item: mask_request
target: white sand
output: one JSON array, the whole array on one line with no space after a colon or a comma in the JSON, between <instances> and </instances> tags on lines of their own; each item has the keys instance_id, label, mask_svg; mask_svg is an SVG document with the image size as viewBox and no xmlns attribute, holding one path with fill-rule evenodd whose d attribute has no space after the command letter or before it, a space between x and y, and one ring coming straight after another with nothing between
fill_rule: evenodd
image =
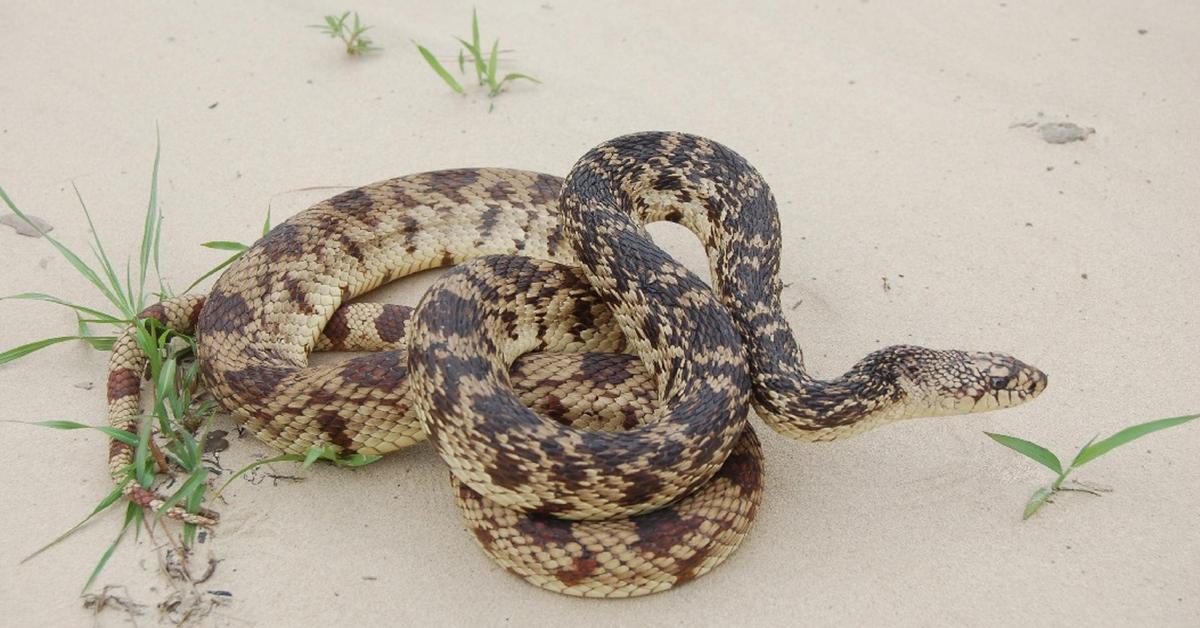
<instances>
[{"instance_id":1,"label":"white sand","mask_svg":"<svg viewBox=\"0 0 1200 628\"><path fill-rule=\"evenodd\" d=\"M222 257L197 245L205 240L253 238L268 205L279 220L332 193L295 189L354 184L450 166L501 165L563 174L591 145L631 130L674 129L704 134L738 149L763 172L781 203L788 311L814 372L833 376L873 349L898 342L1013 352L1050 373L1050 389L1031 405L991 415L907 423L831 445L800 445L764 432L769 478L761 516L743 548L714 573L668 594L627 602L579 601L534 589L491 564L462 528L440 460L425 446L355 472L316 468L301 482L234 483L221 507L225 520L199 552L222 560L205 589L229 591L233 600L200 622L207 625L435 623L449 625L881 625L1200 625L1200 424L1164 431L1092 463L1079 477L1115 487L1107 496L1066 495L1027 522L1019 520L1023 502L1048 473L984 437L986 429L1033 438L1068 457L1093 434L1197 409L1200 207L1199 4L1183 2L903 2L574 4L559 0L481 4L483 33L516 50L505 63L545 82L513 86L489 116L485 98L457 98L430 72L408 42L413 37L448 57L469 25L470 3L357 2L383 54L350 60L332 42L306 27L338 3L143 3L116 11L96 3L8 1L0 7L6 35L0 46L0 183L22 208L55 224L55 235L85 251L87 232L70 186L78 184L112 252L134 252L144 211L156 122L162 131L165 273L180 288ZM0 469L9 486L0 516L0 621L8 625L87 625L79 588L121 521L115 510L29 564L17 561L81 518L108 490L102 438L9 424ZM72 343L0 368L1 419L103 420L105 355ZM70 300L100 303L82 279L46 245L0 226L0 294L45 290ZM168 590L156 564L161 536L122 545L99 580L146 607L137 624L153 624ZM0 302L0 348L71 331L74 317L47 304ZM1076 122L1097 131L1084 142L1049 145L1026 122ZM704 272L699 246L681 228L654 229L689 266ZM221 462L233 468L268 450L249 437L234 441ZM429 277L383 295L413 304ZM100 625L129 625L121 611L105 610Z\"/></svg>"}]
</instances>

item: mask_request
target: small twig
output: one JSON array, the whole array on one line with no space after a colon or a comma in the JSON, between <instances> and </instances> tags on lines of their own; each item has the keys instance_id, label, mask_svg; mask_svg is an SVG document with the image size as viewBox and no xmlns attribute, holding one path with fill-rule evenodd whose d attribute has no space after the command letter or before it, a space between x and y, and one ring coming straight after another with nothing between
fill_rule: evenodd
<instances>
[{"instance_id":1,"label":"small twig","mask_svg":"<svg viewBox=\"0 0 1200 628\"><path fill-rule=\"evenodd\" d=\"M299 476L278 474L269 472L264 474L264 476L273 480L273 486L278 486L278 481L301 482L305 480L305 478Z\"/></svg>"},{"instance_id":2,"label":"small twig","mask_svg":"<svg viewBox=\"0 0 1200 628\"><path fill-rule=\"evenodd\" d=\"M272 198L285 194L299 192L318 191L342 189L349 189L355 187L351 185L324 185L322 186L311 186L291 189L280 192L272 196Z\"/></svg>"},{"instance_id":3,"label":"small twig","mask_svg":"<svg viewBox=\"0 0 1200 628\"><path fill-rule=\"evenodd\" d=\"M1111 487L1102 487L1088 484L1078 481L1072 481L1070 486L1060 486L1059 490L1083 492L1097 496L1100 496L1104 493L1109 493L1114 491Z\"/></svg>"},{"instance_id":4,"label":"small twig","mask_svg":"<svg viewBox=\"0 0 1200 628\"><path fill-rule=\"evenodd\" d=\"M1102 493L1089 489L1085 488L1077 488L1061 486L1055 491L1061 491L1080 492L1090 494L1096 496L1101 496Z\"/></svg>"},{"instance_id":5,"label":"small twig","mask_svg":"<svg viewBox=\"0 0 1200 628\"><path fill-rule=\"evenodd\" d=\"M131 622L136 615L140 615L145 606L132 601L128 596L128 589L122 585L107 585L97 594L86 594L82 596L84 609L92 610L94 616L109 606L122 610L128 614ZM124 591L124 595L119 596L109 593L118 590Z\"/></svg>"},{"instance_id":6,"label":"small twig","mask_svg":"<svg viewBox=\"0 0 1200 628\"><path fill-rule=\"evenodd\" d=\"M215 573L217 566L221 561L210 556L205 571L198 579L194 579L193 584L202 584L208 581Z\"/></svg>"}]
</instances>

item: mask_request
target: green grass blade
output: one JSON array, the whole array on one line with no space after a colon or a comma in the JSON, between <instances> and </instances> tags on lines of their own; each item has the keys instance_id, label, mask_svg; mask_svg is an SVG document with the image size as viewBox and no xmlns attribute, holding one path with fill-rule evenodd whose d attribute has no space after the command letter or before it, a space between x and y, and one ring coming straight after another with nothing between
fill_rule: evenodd
<instances>
[{"instance_id":1,"label":"green grass blade","mask_svg":"<svg viewBox=\"0 0 1200 628\"><path fill-rule=\"evenodd\" d=\"M514 80L524 79L536 83L542 83L538 79L521 73L507 73L496 85L493 91L488 94L493 97L499 94L507 83Z\"/></svg>"},{"instance_id":2,"label":"green grass blade","mask_svg":"<svg viewBox=\"0 0 1200 628\"><path fill-rule=\"evenodd\" d=\"M122 497L124 488L131 479L128 478L117 486L83 519L53 540L27 556L21 560L19 564L23 564L39 555L67 538L82 527L95 516L109 507Z\"/></svg>"},{"instance_id":3,"label":"green grass blade","mask_svg":"<svg viewBox=\"0 0 1200 628\"><path fill-rule=\"evenodd\" d=\"M241 252L232 256L220 264L216 266L201 276L185 289L184 293L190 292L198 285L206 279L227 267L241 257Z\"/></svg>"},{"instance_id":4,"label":"green grass blade","mask_svg":"<svg viewBox=\"0 0 1200 628\"><path fill-rule=\"evenodd\" d=\"M330 458L330 451L325 446L313 446L308 449L302 463L302 468L308 468L317 460L321 458Z\"/></svg>"},{"instance_id":5,"label":"green grass blade","mask_svg":"<svg viewBox=\"0 0 1200 628\"><path fill-rule=\"evenodd\" d=\"M473 66L476 72L478 84L483 85L486 72L486 65L483 59L482 52L477 43L476 45L457 37L455 39L470 53L472 60Z\"/></svg>"},{"instance_id":6,"label":"green grass blade","mask_svg":"<svg viewBox=\"0 0 1200 628\"><path fill-rule=\"evenodd\" d=\"M104 352L111 351L117 338L116 336L105 336L81 335L80 339L89 345L95 350Z\"/></svg>"},{"instance_id":7,"label":"green grass blade","mask_svg":"<svg viewBox=\"0 0 1200 628\"><path fill-rule=\"evenodd\" d=\"M271 228L271 212L270 208L268 208L264 222L262 232L262 236L266 236L269 232Z\"/></svg>"},{"instance_id":8,"label":"green grass blade","mask_svg":"<svg viewBox=\"0 0 1200 628\"><path fill-rule=\"evenodd\" d=\"M90 308L71 303L57 297L43 293L22 293L3 297L0 297L0 300L34 300L47 302L57 304L94 317L98 322L102 322L114 324L128 324L129 320L116 317L106 313Z\"/></svg>"},{"instance_id":9,"label":"green grass blade","mask_svg":"<svg viewBox=\"0 0 1200 628\"><path fill-rule=\"evenodd\" d=\"M198 468L198 458L194 456L195 448L188 440L195 441L186 430L174 430L170 435L171 437L165 449L164 454L170 461L188 471Z\"/></svg>"},{"instance_id":10,"label":"green grass blade","mask_svg":"<svg viewBox=\"0 0 1200 628\"><path fill-rule=\"evenodd\" d=\"M108 562L118 545L129 529L131 524L135 527L141 524L142 516L142 509L135 504L131 502L127 504L126 513L123 524L116 538L111 545L107 548L82 589L86 591L93 583Z\"/></svg>"},{"instance_id":11,"label":"green grass blade","mask_svg":"<svg viewBox=\"0 0 1200 628\"><path fill-rule=\"evenodd\" d=\"M473 61L478 58L480 58L480 51L471 43L461 38L455 37L455 38L461 45L465 49L472 54Z\"/></svg>"},{"instance_id":12,"label":"green grass blade","mask_svg":"<svg viewBox=\"0 0 1200 628\"><path fill-rule=\"evenodd\" d=\"M183 528L182 543L186 548L191 548L195 543L198 526L192 523L184 523ZM189 507L189 512L193 511L192 507Z\"/></svg>"},{"instance_id":13,"label":"green grass blade","mask_svg":"<svg viewBox=\"0 0 1200 628\"><path fill-rule=\"evenodd\" d=\"M541 84L541 81L531 76L521 73L507 73L500 82L501 85L511 80L527 80L536 83Z\"/></svg>"},{"instance_id":14,"label":"green grass blade","mask_svg":"<svg viewBox=\"0 0 1200 628\"><path fill-rule=\"evenodd\" d=\"M175 386L175 377L177 366L177 362L172 356L163 361L163 366L159 372L155 387L156 403L156 414L162 420L166 419L166 409L172 400L173 396L177 393Z\"/></svg>"},{"instance_id":15,"label":"green grass blade","mask_svg":"<svg viewBox=\"0 0 1200 628\"><path fill-rule=\"evenodd\" d=\"M1031 497L1027 503L1024 510L1022 519L1026 520L1034 514L1046 503L1048 499L1054 492L1050 486L1045 486L1038 489Z\"/></svg>"},{"instance_id":16,"label":"green grass blade","mask_svg":"<svg viewBox=\"0 0 1200 628\"><path fill-rule=\"evenodd\" d=\"M200 443L204 442L207 438L210 422L206 420L200 432L196 437L186 429L177 431L178 437L174 443L180 450L181 466L189 471L201 467L203 452ZM189 395L183 404L186 409L192 403Z\"/></svg>"},{"instance_id":17,"label":"green grass blade","mask_svg":"<svg viewBox=\"0 0 1200 628\"><path fill-rule=\"evenodd\" d=\"M498 45L499 41L497 38L494 43L489 55L486 74L488 84L491 89L492 96L499 91L499 86L496 82L495 78L496 74L498 59Z\"/></svg>"},{"instance_id":18,"label":"green grass blade","mask_svg":"<svg viewBox=\"0 0 1200 628\"><path fill-rule=\"evenodd\" d=\"M152 170L150 192L145 217L139 259L139 281L137 294L136 307L139 311L144 308L145 295L144 291L148 268L151 262L151 256L156 248L155 235L158 216L157 196L158 192L158 180L161 150L161 143L159 131L156 127L156 147Z\"/></svg>"},{"instance_id":19,"label":"green grass blade","mask_svg":"<svg viewBox=\"0 0 1200 628\"><path fill-rule=\"evenodd\" d=\"M477 9L473 7L472 16L472 48L477 74L480 84L483 84L484 77L486 70L482 56L481 40L480 35L477 16Z\"/></svg>"},{"instance_id":20,"label":"green grass blade","mask_svg":"<svg viewBox=\"0 0 1200 628\"><path fill-rule=\"evenodd\" d=\"M80 315L77 314L77 318L81 323L85 323L89 325L94 324L123 325L127 325L130 323L126 321L113 322L108 320L107 318L103 319L96 319L84 318ZM90 335L90 330L88 332Z\"/></svg>"},{"instance_id":21,"label":"green grass blade","mask_svg":"<svg viewBox=\"0 0 1200 628\"><path fill-rule=\"evenodd\" d=\"M207 248L218 250L237 251L245 251L250 247L242 243L230 241L211 241L202 243L201 246Z\"/></svg>"},{"instance_id":22,"label":"green grass blade","mask_svg":"<svg viewBox=\"0 0 1200 628\"><path fill-rule=\"evenodd\" d=\"M157 373L161 368L162 358L159 348L156 335L152 329L151 319L135 319L134 324L137 329L135 337L140 349L147 355L151 373Z\"/></svg>"},{"instance_id":23,"label":"green grass blade","mask_svg":"<svg viewBox=\"0 0 1200 628\"><path fill-rule=\"evenodd\" d=\"M1085 450L1086 450L1093 445L1099 437L1099 434L1095 434L1083 447L1082 446L1076 455L1069 469L1077 466L1076 463Z\"/></svg>"},{"instance_id":24,"label":"green grass blade","mask_svg":"<svg viewBox=\"0 0 1200 628\"><path fill-rule=\"evenodd\" d=\"M1022 439L1010 436L986 432L984 433L997 442L1024 455L1033 460L1045 466L1061 476L1062 466L1057 456L1044 447Z\"/></svg>"},{"instance_id":25,"label":"green grass blade","mask_svg":"<svg viewBox=\"0 0 1200 628\"><path fill-rule=\"evenodd\" d=\"M75 304L61 299L53 295L40 292L25 292L18 294L12 294L7 297L0 297L0 301L8 299L20 299L34 301L44 301L66 307L89 316L95 317L96 322L119 324L128 324L128 319L116 317L100 310L93 310L87 306Z\"/></svg>"},{"instance_id":26,"label":"green grass blade","mask_svg":"<svg viewBox=\"0 0 1200 628\"><path fill-rule=\"evenodd\" d=\"M477 9L473 7L472 20L472 41L475 48L479 50L480 42L480 36L477 15Z\"/></svg>"},{"instance_id":27,"label":"green grass blade","mask_svg":"<svg viewBox=\"0 0 1200 628\"><path fill-rule=\"evenodd\" d=\"M157 374L155 389L156 403L156 413L160 418L165 419L165 410L173 395L177 393L175 376L177 368L177 362L172 356L164 360L161 368Z\"/></svg>"},{"instance_id":28,"label":"green grass blade","mask_svg":"<svg viewBox=\"0 0 1200 628\"><path fill-rule=\"evenodd\" d=\"M1101 456L1115 448L1156 431L1183 424L1198 418L1200 414L1194 414L1170 418L1161 419L1144 423L1126 428L1103 440L1085 446L1071 463L1071 468L1077 468Z\"/></svg>"},{"instance_id":29,"label":"green grass blade","mask_svg":"<svg viewBox=\"0 0 1200 628\"><path fill-rule=\"evenodd\" d=\"M153 262L155 274L159 285L159 290L160 298L166 298L169 294L169 290L162 277L160 261L160 249L162 225L164 219L162 213L158 211L158 216L153 237Z\"/></svg>"},{"instance_id":30,"label":"green grass blade","mask_svg":"<svg viewBox=\"0 0 1200 628\"><path fill-rule=\"evenodd\" d=\"M101 292L113 305L124 312L126 308L122 302L104 283L92 268L67 247L49 234L42 232L43 237L81 274ZM27 216L17 208L1 187L0 189L0 197L10 209L21 218L36 228Z\"/></svg>"},{"instance_id":31,"label":"green grass blade","mask_svg":"<svg viewBox=\"0 0 1200 628\"><path fill-rule=\"evenodd\" d=\"M84 319L77 314L77 321L79 333L79 338L96 350L105 351L111 350L114 343L115 345L116 336L98 336L91 334L90 329L88 324L95 322L107 322Z\"/></svg>"},{"instance_id":32,"label":"green grass blade","mask_svg":"<svg viewBox=\"0 0 1200 628\"><path fill-rule=\"evenodd\" d=\"M380 460L383 456L372 454L363 454L357 452L343 458L339 458L335 463L339 466L349 467L354 468L364 466Z\"/></svg>"},{"instance_id":33,"label":"green grass blade","mask_svg":"<svg viewBox=\"0 0 1200 628\"><path fill-rule=\"evenodd\" d=\"M129 310L135 314L143 310L139 297L135 296L132 278L132 260L127 259L126 276L126 283L125 283L128 302L130 305ZM119 294L120 288L118 285L117 291Z\"/></svg>"},{"instance_id":34,"label":"green grass blade","mask_svg":"<svg viewBox=\"0 0 1200 628\"><path fill-rule=\"evenodd\" d=\"M460 71L460 74L465 74L465 58L462 49L460 49L458 55L458 63Z\"/></svg>"},{"instance_id":35,"label":"green grass blade","mask_svg":"<svg viewBox=\"0 0 1200 628\"><path fill-rule=\"evenodd\" d=\"M81 339L79 336L64 336L44 339L16 347L7 351L0 353L0 365L2 365L49 346L67 341Z\"/></svg>"},{"instance_id":36,"label":"green grass blade","mask_svg":"<svg viewBox=\"0 0 1200 628\"><path fill-rule=\"evenodd\" d=\"M417 43L417 47L420 53L433 70L442 78L445 83L457 93L465 95L465 90L454 78L440 63L429 50Z\"/></svg>"},{"instance_id":37,"label":"green grass blade","mask_svg":"<svg viewBox=\"0 0 1200 628\"><path fill-rule=\"evenodd\" d=\"M114 439L131 446L136 446L137 442L137 436L131 432L120 430L107 426L100 426L83 424L75 422L62 420L49 420L36 422L10 421L9 422L21 423L63 430L92 429L99 431Z\"/></svg>"},{"instance_id":38,"label":"green grass blade","mask_svg":"<svg viewBox=\"0 0 1200 628\"><path fill-rule=\"evenodd\" d=\"M143 488L149 489L153 482L154 474L150 457L150 444L153 422L151 416L143 416L139 423L138 440L134 447L134 472L138 482Z\"/></svg>"},{"instance_id":39,"label":"green grass blade","mask_svg":"<svg viewBox=\"0 0 1200 628\"><path fill-rule=\"evenodd\" d=\"M112 289L118 295L122 294L119 280L103 246L97 230L84 200L77 186L72 181L72 187L88 224L89 230L92 235L94 253L100 263L101 269L107 278Z\"/></svg>"}]
</instances>

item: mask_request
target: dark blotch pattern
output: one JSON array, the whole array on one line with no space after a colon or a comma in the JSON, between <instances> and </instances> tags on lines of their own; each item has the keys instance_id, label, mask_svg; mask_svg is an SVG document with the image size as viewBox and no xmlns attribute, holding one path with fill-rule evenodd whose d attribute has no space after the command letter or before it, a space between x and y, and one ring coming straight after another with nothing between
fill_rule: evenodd
<instances>
[{"instance_id":1,"label":"dark blotch pattern","mask_svg":"<svg viewBox=\"0 0 1200 628\"><path fill-rule=\"evenodd\" d=\"M139 395L141 382L139 373L125 368L117 368L109 371L107 381L107 401L112 402L133 395Z\"/></svg>"},{"instance_id":2,"label":"dark blotch pattern","mask_svg":"<svg viewBox=\"0 0 1200 628\"><path fill-rule=\"evenodd\" d=\"M390 343L398 341L404 337L405 326L413 311L409 308L393 304L385 304L382 313L375 321L375 327L382 340Z\"/></svg>"},{"instance_id":3,"label":"dark blotch pattern","mask_svg":"<svg viewBox=\"0 0 1200 628\"><path fill-rule=\"evenodd\" d=\"M407 360L403 351L384 351L351 359L344 363L339 370L345 381L359 387L375 389L389 394L407 383L408 372Z\"/></svg>"}]
</instances>

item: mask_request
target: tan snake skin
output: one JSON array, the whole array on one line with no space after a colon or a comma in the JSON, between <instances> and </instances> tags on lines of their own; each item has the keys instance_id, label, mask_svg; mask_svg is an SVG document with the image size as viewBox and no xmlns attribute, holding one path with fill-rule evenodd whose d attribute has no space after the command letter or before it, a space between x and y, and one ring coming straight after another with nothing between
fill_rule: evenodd
<instances>
[{"instance_id":1,"label":"tan snake skin","mask_svg":"<svg viewBox=\"0 0 1200 628\"><path fill-rule=\"evenodd\" d=\"M196 327L204 383L225 408L263 441L298 454L316 444L332 444L343 452L386 453L431 437L453 472L462 507L481 545L496 561L540 587L571 594L618 598L660 591L703 574L730 554L753 519L761 490L761 452L745 421L748 400L775 431L800 440L824 440L850 435L899 419L987 410L1014 405L1038 395L1047 381L1040 371L1002 354L892 347L873 353L837 380L811 378L780 308L778 214L767 184L738 154L710 140L679 133L646 133L617 138L587 153L564 181L548 175L503 169L467 169L411 175L350 190L291 218L258 242L218 280L206 302L182 296L148 312L172 328ZM410 322L405 310L345 303L379 285L423 269L462 264L435 283ZM647 238L645 223L672 220L695 232L709 253L712 289ZM114 349L109 378L110 422L129 430L138 411L139 357L124 338ZM306 356L317 347L389 348L332 365L309 366ZM563 424L589 412L567 409L576 405L619 420L624 432L598 431ZM129 463L128 447L112 445L109 464L115 475ZM126 489L130 498L146 506L162 505L145 487ZM565 367L555 353L602 352ZM581 395L554 393L563 379L584 383ZM210 524L214 514L172 511L178 519ZM527 352L551 352L528 363Z\"/></svg>"}]
</instances>

